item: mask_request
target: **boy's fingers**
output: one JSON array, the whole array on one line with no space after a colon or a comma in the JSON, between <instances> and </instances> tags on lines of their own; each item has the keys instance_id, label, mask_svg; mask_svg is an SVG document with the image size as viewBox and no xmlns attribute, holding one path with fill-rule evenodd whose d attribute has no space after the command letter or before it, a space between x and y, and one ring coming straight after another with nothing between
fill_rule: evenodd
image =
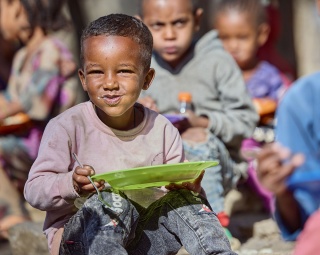
<instances>
[{"instance_id":1,"label":"boy's fingers","mask_svg":"<svg viewBox=\"0 0 320 255\"><path fill-rule=\"evenodd\" d=\"M297 154L293 156L291 160L291 162L294 167L298 167L300 166L304 163L305 159L304 155L302 154Z\"/></svg>"},{"instance_id":2,"label":"boy's fingers","mask_svg":"<svg viewBox=\"0 0 320 255\"><path fill-rule=\"evenodd\" d=\"M100 190L98 191L102 191L105 187L105 185L103 183L98 189Z\"/></svg>"},{"instance_id":3,"label":"boy's fingers","mask_svg":"<svg viewBox=\"0 0 320 255\"><path fill-rule=\"evenodd\" d=\"M94 171L91 167L87 166L84 166L84 168L78 167L76 167L75 172L78 175L89 176L94 175Z\"/></svg>"},{"instance_id":4,"label":"boy's fingers","mask_svg":"<svg viewBox=\"0 0 320 255\"><path fill-rule=\"evenodd\" d=\"M88 184L90 184L90 180L88 179L86 175L82 175L74 174L73 176L73 180L78 183L83 185Z\"/></svg>"},{"instance_id":5,"label":"boy's fingers","mask_svg":"<svg viewBox=\"0 0 320 255\"><path fill-rule=\"evenodd\" d=\"M90 183L82 186L81 189L88 192L96 191L94 187L93 186L89 180ZM104 187L104 184L103 184L99 182L94 182L95 186L99 189Z\"/></svg>"}]
</instances>

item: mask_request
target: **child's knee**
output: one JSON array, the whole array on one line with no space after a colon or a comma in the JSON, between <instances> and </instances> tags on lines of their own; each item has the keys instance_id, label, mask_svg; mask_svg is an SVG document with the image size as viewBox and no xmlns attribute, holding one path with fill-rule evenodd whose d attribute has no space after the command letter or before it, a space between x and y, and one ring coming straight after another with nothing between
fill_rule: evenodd
<instances>
[{"instance_id":1,"label":"child's knee","mask_svg":"<svg viewBox=\"0 0 320 255\"><path fill-rule=\"evenodd\" d=\"M171 207L174 208L180 208L186 206L191 206L202 207L203 204L208 204L206 199L197 193L194 192L186 189L179 189L181 190L171 191L161 200L162 205L167 204Z\"/></svg>"},{"instance_id":2,"label":"child's knee","mask_svg":"<svg viewBox=\"0 0 320 255\"><path fill-rule=\"evenodd\" d=\"M101 208L108 210L112 213L119 215L126 211L134 209L134 207L130 202L130 201L124 198L120 195L112 192L110 191L104 191L100 193L104 201L108 203L111 206L109 207L105 205L98 199L98 195L96 194L93 195L86 201L85 206L88 208L101 210Z\"/></svg>"}]
</instances>

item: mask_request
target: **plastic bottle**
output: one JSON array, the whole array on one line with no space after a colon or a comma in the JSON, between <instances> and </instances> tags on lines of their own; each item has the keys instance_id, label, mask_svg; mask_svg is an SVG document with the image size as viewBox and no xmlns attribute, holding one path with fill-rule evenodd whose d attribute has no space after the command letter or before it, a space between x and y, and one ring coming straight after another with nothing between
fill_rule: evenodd
<instances>
[{"instance_id":1,"label":"plastic bottle","mask_svg":"<svg viewBox=\"0 0 320 255\"><path fill-rule=\"evenodd\" d=\"M178 99L180 103L180 107L179 111L181 114L185 114L187 110L193 110L192 103L192 97L191 93L187 92L180 92L178 96Z\"/></svg>"}]
</instances>

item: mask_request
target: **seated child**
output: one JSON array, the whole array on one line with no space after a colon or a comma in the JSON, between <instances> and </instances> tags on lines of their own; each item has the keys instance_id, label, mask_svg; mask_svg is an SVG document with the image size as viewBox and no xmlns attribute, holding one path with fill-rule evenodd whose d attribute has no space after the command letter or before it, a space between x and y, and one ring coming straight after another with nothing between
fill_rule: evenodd
<instances>
[{"instance_id":1,"label":"seated child","mask_svg":"<svg viewBox=\"0 0 320 255\"><path fill-rule=\"evenodd\" d=\"M24 207L24 201L22 195L23 187L32 164L37 155L40 140L46 124L51 117L60 110L60 106L70 106L74 101L79 82L75 80L76 74L76 66L71 53L64 44L55 37L53 33L65 27L66 21L60 11L63 5L63 1L49 0L40 1L36 0L2 0L0 3L1 31L5 39L12 42L20 41L25 45L17 51L14 57L11 74L6 89L0 93L0 228L0 238L7 238L9 228L17 223L28 220L28 215ZM63 62L67 69L60 67Z\"/></svg>"},{"instance_id":2,"label":"seated child","mask_svg":"<svg viewBox=\"0 0 320 255\"><path fill-rule=\"evenodd\" d=\"M225 48L232 56L240 67L249 92L255 103L262 108L258 109L261 117L260 124L269 126L272 122L272 117L276 109L277 104L289 84L287 79L283 79L283 74L273 65L265 61L260 61L257 55L258 50L266 42L269 32L265 9L261 2L256 0L225 0L220 2L215 6L214 21L214 27L219 31L219 37L222 41ZM265 200L265 205L269 211L271 194L261 187L257 180L254 165L254 151L261 146L263 142L268 142L273 141L273 128L262 129L258 128L254 134L254 139L246 139L243 143L242 150L247 156L249 163L249 184L252 185ZM267 131L262 133L263 129Z\"/></svg>"},{"instance_id":3,"label":"seated child","mask_svg":"<svg viewBox=\"0 0 320 255\"><path fill-rule=\"evenodd\" d=\"M231 250L228 240L215 214L209 209L201 187L202 174L192 183L172 184L167 187L172 190L146 208L140 206L140 201L133 201L127 197L130 192L113 193L110 188L104 189L105 181L98 181L93 184L101 191L102 197L111 207L104 206L99 200L94 187L90 182L88 176L113 170L155 165L184 162L185 158L179 131L163 116L137 103L141 90L148 90L156 72L150 67L153 42L152 35L148 29L139 19L123 14L112 14L92 21L83 32L81 40L81 54L82 66L78 73L83 87L91 100L75 106L50 121L45 130L37 158L31 169L25 188L25 198L33 206L46 212L44 227L51 254L176 254L183 245L190 254L235 254ZM75 205L75 199L90 196L78 211ZM77 153L82 166L71 157L73 153ZM142 189L139 193L150 192L150 189Z\"/></svg>"},{"instance_id":4,"label":"seated child","mask_svg":"<svg viewBox=\"0 0 320 255\"><path fill-rule=\"evenodd\" d=\"M141 2L141 18L151 31L154 39L154 52L151 66L156 69L157 74L150 89L144 93L139 101L145 105L165 114L175 113L179 111L178 93L183 92L191 92L194 111L187 111L187 122L184 126L179 122L182 139L187 158L192 161L215 159L220 161L220 165L207 171L204 177L203 184L208 200L224 226L228 226L228 218L224 211L224 198L227 192L234 187L240 178L246 178L247 165L243 161L239 154L241 143L244 138L251 136L258 117L248 94L239 69L233 59L223 48L216 31L211 31L195 42L196 33L199 29L199 24L202 13L202 9L198 7L198 1L184 0L146 0Z\"/></svg>"},{"instance_id":5,"label":"seated child","mask_svg":"<svg viewBox=\"0 0 320 255\"><path fill-rule=\"evenodd\" d=\"M319 128L320 110L319 104L320 88L319 84L320 72L308 75L297 80L287 92L277 110L276 143L264 147L258 154L258 168L257 168L259 179L264 186L274 194L275 211L274 215L284 240L295 241L300 234L304 229L307 219L319 209L319 194L316 187L319 187L318 182L318 176L317 172L320 168L320 162L319 158L320 144ZM303 180L306 176L300 173L307 173L311 173L309 177L309 189L298 185L294 188L289 186L290 182L288 178L300 179ZM318 2L318 7L320 11L320 2Z\"/></svg>"}]
</instances>

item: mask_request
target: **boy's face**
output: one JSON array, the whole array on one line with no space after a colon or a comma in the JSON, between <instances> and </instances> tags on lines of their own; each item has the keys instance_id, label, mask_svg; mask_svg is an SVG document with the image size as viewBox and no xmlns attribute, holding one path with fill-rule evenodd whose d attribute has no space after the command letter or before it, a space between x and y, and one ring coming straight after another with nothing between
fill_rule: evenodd
<instances>
[{"instance_id":1,"label":"boy's face","mask_svg":"<svg viewBox=\"0 0 320 255\"><path fill-rule=\"evenodd\" d=\"M221 39L225 49L231 54L241 69L244 70L251 67L251 66L256 60L256 55L259 47L263 45L267 39L268 35L269 29L267 24L263 24L259 26L254 23L250 18L248 14L241 14L235 11L231 11L227 12L219 13L215 19L215 28L218 30L220 39Z\"/></svg>"},{"instance_id":2,"label":"boy's face","mask_svg":"<svg viewBox=\"0 0 320 255\"><path fill-rule=\"evenodd\" d=\"M126 126L131 115L133 107L139 96L142 89L147 89L150 85L154 75L154 69L145 70L141 56L141 50L138 44L128 37L99 35L86 39L83 44L83 55L84 57L83 70L79 70L79 75L83 88L88 94L91 101L100 109L98 112L104 116L102 121L112 127L112 123L122 123Z\"/></svg>"},{"instance_id":3,"label":"boy's face","mask_svg":"<svg viewBox=\"0 0 320 255\"><path fill-rule=\"evenodd\" d=\"M186 53L192 42L195 32L199 30L199 24L202 11L200 8L194 13L192 4L190 0L145 0L143 4L143 21L148 27L152 33L154 41L154 50L168 63L173 67L179 64L179 63Z\"/></svg>"},{"instance_id":4,"label":"boy's face","mask_svg":"<svg viewBox=\"0 0 320 255\"><path fill-rule=\"evenodd\" d=\"M0 29L3 36L6 40L15 40L20 39L21 35L25 33L26 29L30 27L28 22L27 15L19 0L11 0L13 1L5 0L0 0Z\"/></svg>"}]
</instances>

